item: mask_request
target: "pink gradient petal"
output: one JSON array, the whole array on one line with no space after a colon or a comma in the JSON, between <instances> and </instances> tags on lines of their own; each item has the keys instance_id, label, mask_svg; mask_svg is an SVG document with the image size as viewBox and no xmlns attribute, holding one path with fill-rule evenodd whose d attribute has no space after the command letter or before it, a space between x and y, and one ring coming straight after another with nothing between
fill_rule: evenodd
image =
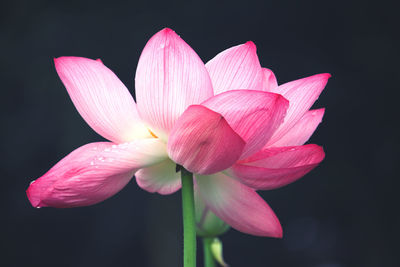
<instances>
[{"instance_id":1,"label":"pink gradient petal","mask_svg":"<svg viewBox=\"0 0 400 267\"><path fill-rule=\"evenodd\" d=\"M56 69L58 74L65 86L77 110L87 123L99 134L105 138L116 143L128 142L137 138L150 137L149 133L142 123L137 111L135 102L128 90L113 72L105 66L101 61L78 57L61 57L54 60Z\"/></svg>"},{"instance_id":2,"label":"pink gradient petal","mask_svg":"<svg viewBox=\"0 0 400 267\"><path fill-rule=\"evenodd\" d=\"M112 196L123 188L130 180L135 172L140 168L146 167L164 160L167 156L165 152L165 145L156 139L142 139L130 143L126 143L118 145L106 142L92 143L83 146L75 150L61 160L43 176L32 182L27 191L28 197L33 207L44 207L48 206L62 208L93 205L106 199Z\"/></svg>"},{"instance_id":3,"label":"pink gradient petal","mask_svg":"<svg viewBox=\"0 0 400 267\"><path fill-rule=\"evenodd\" d=\"M243 150L245 143L241 137L233 130L221 115L203 106L197 105L192 105L185 111L176 123L175 127L172 129L167 146L170 158L175 162L183 166L192 173L211 174L226 169L235 163L239 158Z\"/></svg>"},{"instance_id":4,"label":"pink gradient petal","mask_svg":"<svg viewBox=\"0 0 400 267\"><path fill-rule=\"evenodd\" d=\"M263 150L250 157L244 161L239 162L227 171L229 175L237 178L247 185L255 189L267 190L281 187L291 183L297 180L313 169L324 159L325 155L323 148L317 145L311 144L309 145L290 147L280 147Z\"/></svg>"},{"instance_id":5,"label":"pink gradient petal","mask_svg":"<svg viewBox=\"0 0 400 267\"><path fill-rule=\"evenodd\" d=\"M232 47L220 53L208 62L206 66L211 78L214 90L214 94L219 94L219 93L234 89L245 89L262 90L263 82L263 74L256 51L256 45L250 41L244 44Z\"/></svg>"},{"instance_id":6,"label":"pink gradient petal","mask_svg":"<svg viewBox=\"0 0 400 267\"><path fill-rule=\"evenodd\" d=\"M227 231L231 227L223 221L213 213L209 207L205 204L199 193L198 187L195 182L194 190L195 210L195 214L196 230L197 236L206 237L215 237L220 235Z\"/></svg>"},{"instance_id":7,"label":"pink gradient petal","mask_svg":"<svg viewBox=\"0 0 400 267\"><path fill-rule=\"evenodd\" d=\"M266 148L272 145L285 135L301 118L310 108L317 99L327 83L328 79L332 76L329 74L319 74L283 84L271 91L282 95L289 100L289 107L287 114L283 123L277 130L267 144Z\"/></svg>"},{"instance_id":8,"label":"pink gradient petal","mask_svg":"<svg viewBox=\"0 0 400 267\"><path fill-rule=\"evenodd\" d=\"M238 181L228 176L221 173L206 176L196 175L196 180L200 196L207 206L220 218L238 231L249 234L259 236L266 236L280 238L282 237L282 229L278 219L272 210L264 200L252 189L242 184Z\"/></svg>"},{"instance_id":9,"label":"pink gradient petal","mask_svg":"<svg viewBox=\"0 0 400 267\"><path fill-rule=\"evenodd\" d=\"M283 136L279 140L273 144L274 147L293 146L298 146L302 145L307 142L318 126L322 120L325 110L323 107L322 109L312 110L307 111L299 121Z\"/></svg>"},{"instance_id":10,"label":"pink gradient petal","mask_svg":"<svg viewBox=\"0 0 400 267\"><path fill-rule=\"evenodd\" d=\"M266 92L250 90L232 90L219 94L207 100L201 104L222 115L226 120L235 132L239 134L246 143L241 159L245 158L258 151L264 146L275 131L283 121L289 103L285 98L278 94Z\"/></svg>"},{"instance_id":11,"label":"pink gradient petal","mask_svg":"<svg viewBox=\"0 0 400 267\"><path fill-rule=\"evenodd\" d=\"M272 70L271 70L267 68L263 68L263 75L264 75L263 79L263 83L262 90L265 91L269 92L278 87L278 85L276 77Z\"/></svg>"},{"instance_id":12,"label":"pink gradient petal","mask_svg":"<svg viewBox=\"0 0 400 267\"><path fill-rule=\"evenodd\" d=\"M176 164L168 159L162 162L149 167L138 170L135 174L136 180L138 185L143 189L147 191L152 193L156 192L163 195L171 194L175 192L181 188L181 183L180 172L176 172Z\"/></svg>"},{"instance_id":13,"label":"pink gradient petal","mask_svg":"<svg viewBox=\"0 0 400 267\"><path fill-rule=\"evenodd\" d=\"M141 116L148 124L152 132L164 140L166 140L169 133L176 121L189 105L194 104L198 104L213 95L211 81L204 65L202 61L189 45L184 42L174 31L166 28L154 35L147 43L140 57L136 73L135 83L136 85L136 96L139 112Z\"/></svg>"}]
</instances>

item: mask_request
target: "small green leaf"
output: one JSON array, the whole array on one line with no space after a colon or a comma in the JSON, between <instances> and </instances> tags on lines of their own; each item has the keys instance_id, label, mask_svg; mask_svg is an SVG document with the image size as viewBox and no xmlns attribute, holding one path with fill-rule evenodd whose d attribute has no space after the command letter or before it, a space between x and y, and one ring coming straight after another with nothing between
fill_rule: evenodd
<instances>
[{"instance_id":1,"label":"small green leaf","mask_svg":"<svg viewBox=\"0 0 400 267\"><path fill-rule=\"evenodd\" d=\"M214 238L211 244L211 250L213 255L215 259L220 265L224 267L228 267L228 264L224 261L223 256L223 245L219 238Z\"/></svg>"}]
</instances>

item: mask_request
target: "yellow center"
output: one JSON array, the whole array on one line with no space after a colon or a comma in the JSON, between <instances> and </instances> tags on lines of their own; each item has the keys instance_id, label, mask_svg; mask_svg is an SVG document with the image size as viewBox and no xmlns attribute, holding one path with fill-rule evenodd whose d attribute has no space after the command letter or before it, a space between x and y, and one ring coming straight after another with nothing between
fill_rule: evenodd
<instances>
[{"instance_id":1,"label":"yellow center","mask_svg":"<svg viewBox=\"0 0 400 267\"><path fill-rule=\"evenodd\" d=\"M149 129L148 128L149 133L155 138L158 138L158 136L157 136Z\"/></svg>"}]
</instances>

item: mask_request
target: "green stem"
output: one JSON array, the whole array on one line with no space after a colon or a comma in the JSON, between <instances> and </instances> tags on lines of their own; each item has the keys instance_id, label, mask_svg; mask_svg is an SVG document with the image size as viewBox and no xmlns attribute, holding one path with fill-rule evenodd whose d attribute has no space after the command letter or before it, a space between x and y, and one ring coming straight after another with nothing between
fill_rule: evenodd
<instances>
[{"instance_id":1,"label":"green stem","mask_svg":"<svg viewBox=\"0 0 400 267\"><path fill-rule=\"evenodd\" d=\"M183 257L184 267L196 267L196 238L195 217L194 194L193 179L193 175L182 167L181 169L182 191L182 199L183 221L183 232L184 246Z\"/></svg>"},{"instance_id":2,"label":"green stem","mask_svg":"<svg viewBox=\"0 0 400 267\"><path fill-rule=\"evenodd\" d=\"M216 267L216 263L212 254L211 247L212 241L213 243L213 238L208 237L204 237L203 240L203 245L204 263L204 267Z\"/></svg>"}]
</instances>

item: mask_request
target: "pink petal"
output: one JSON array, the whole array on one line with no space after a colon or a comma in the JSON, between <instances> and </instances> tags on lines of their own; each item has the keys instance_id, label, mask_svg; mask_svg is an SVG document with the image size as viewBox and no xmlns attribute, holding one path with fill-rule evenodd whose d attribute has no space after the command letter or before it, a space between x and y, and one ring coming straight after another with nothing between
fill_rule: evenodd
<instances>
[{"instance_id":1,"label":"pink petal","mask_svg":"<svg viewBox=\"0 0 400 267\"><path fill-rule=\"evenodd\" d=\"M271 70L267 68L263 68L263 76L264 74L263 81L263 85L262 90L265 91L269 92L278 87L277 79L276 78L274 74Z\"/></svg>"},{"instance_id":2,"label":"pink petal","mask_svg":"<svg viewBox=\"0 0 400 267\"><path fill-rule=\"evenodd\" d=\"M325 154L322 147L312 144L308 145L293 147L280 147L263 150L257 153L244 161L236 164L227 171L228 174L239 179L247 185L255 189L265 190L278 188L294 182L316 167L324 158Z\"/></svg>"},{"instance_id":3,"label":"pink petal","mask_svg":"<svg viewBox=\"0 0 400 267\"><path fill-rule=\"evenodd\" d=\"M184 42L174 31L166 28L154 35L147 43L140 57L136 73L135 83L136 85L136 97L140 114L142 118L146 121L153 132L165 141L169 133L176 121L189 105L194 104L198 104L213 95L212 85L206 69L202 61L189 45Z\"/></svg>"},{"instance_id":4,"label":"pink petal","mask_svg":"<svg viewBox=\"0 0 400 267\"><path fill-rule=\"evenodd\" d=\"M274 134L272 138L269 141L266 147L268 147L272 145L285 135L300 119L310 108L317 99L327 83L328 79L332 76L329 74L319 74L287 83L284 83L271 91L282 95L289 100L289 107L287 114L283 123Z\"/></svg>"},{"instance_id":5,"label":"pink petal","mask_svg":"<svg viewBox=\"0 0 400 267\"><path fill-rule=\"evenodd\" d=\"M194 190L195 210L196 230L197 236L206 237L215 237L220 235L227 231L231 227L223 221L213 213L209 207L205 204L199 193L198 187L195 182Z\"/></svg>"},{"instance_id":6,"label":"pink petal","mask_svg":"<svg viewBox=\"0 0 400 267\"><path fill-rule=\"evenodd\" d=\"M165 150L165 145L156 139L144 139L118 145L105 142L87 144L75 150L60 161L44 175L38 179L32 182L27 191L28 197L33 207L44 207L48 206L61 208L92 205L102 201L112 196L123 188L130 180L135 172L140 168L152 165L162 161L167 157Z\"/></svg>"},{"instance_id":7,"label":"pink petal","mask_svg":"<svg viewBox=\"0 0 400 267\"><path fill-rule=\"evenodd\" d=\"M245 143L241 137L235 132L231 128L224 118L220 115L203 106L197 105L192 105L181 116L172 130L168 143L168 154L173 161L183 166L192 173L211 174L226 169L235 163L241 155Z\"/></svg>"},{"instance_id":8,"label":"pink petal","mask_svg":"<svg viewBox=\"0 0 400 267\"><path fill-rule=\"evenodd\" d=\"M234 89L245 89L262 90L263 82L263 74L256 51L256 45L250 41L244 44L232 47L220 53L208 62L206 66L211 78L214 90L214 94L219 94L219 93Z\"/></svg>"},{"instance_id":9,"label":"pink petal","mask_svg":"<svg viewBox=\"0 0 400 267\"><path fill-rule=\"evenodd\" d=\"M322 109L312 110L307 111L299 121L283 136L278 141L273 144L274 147L293 146L297 146L302 145L307 142L318 126L322 120L324 113L325 109L323 107Z\"/></svg>"},{"instance_id":10,"label":"pink petal","mask_svg":"<svg viewBox=\"0 0 400 267\"><path fill-rule=\"evenodd\" d=\"M152 193L156 192L163 195L171 194L175 192L181 188L181 183L180 172L176 172L176 164L168 159L167 160L152 166L138 170L135 174L136 180L139 186L143 189L147 191Z\"/></svg>"},{"instance_id":11,"label":"pink petal","mask_svg":"<svg viewBox=\"0 0 400 267\"><path fill-rule=\"evenodd\" d=\"M128 142L137 138L150 137L149 133L142 123L137 111L135 103L128 90L115 74L98 60L76 57L60 57L55 60L55 66L59 76L64 84L75 106L80 114L89 125L99 134L105 138L116 143Z\"/></svg>"},{"instance_id":12,"label":"pink petal","mask_svg":"<svg viewBox=\"0 0 400 267\"><path fill-rule=\"evenodd\" d=\"M272 210L264 200L252 189L242 184L238 181L221 173L206 176L196 175L196 180L198 187L200 196L206 204L217 216L237 230L249 234L259 236L266 236L280 238L282 237L282 229L278 219Z\"/></svg>"},{"instance_id":13,"label":"pink petal","mask_svg":"<svg viewBox=\"0 0 400 267\"><path fill-rule=\"evenodd\" d=\"M264 146L275 131L283 121L289 103L285 98L278 94L266 92L250 90L231 90L214 96L201 104L220 114L223 116L235 132L239 134L246 143L241 159L245 158L258 151Z\"/></svg>"}]
</instances>

